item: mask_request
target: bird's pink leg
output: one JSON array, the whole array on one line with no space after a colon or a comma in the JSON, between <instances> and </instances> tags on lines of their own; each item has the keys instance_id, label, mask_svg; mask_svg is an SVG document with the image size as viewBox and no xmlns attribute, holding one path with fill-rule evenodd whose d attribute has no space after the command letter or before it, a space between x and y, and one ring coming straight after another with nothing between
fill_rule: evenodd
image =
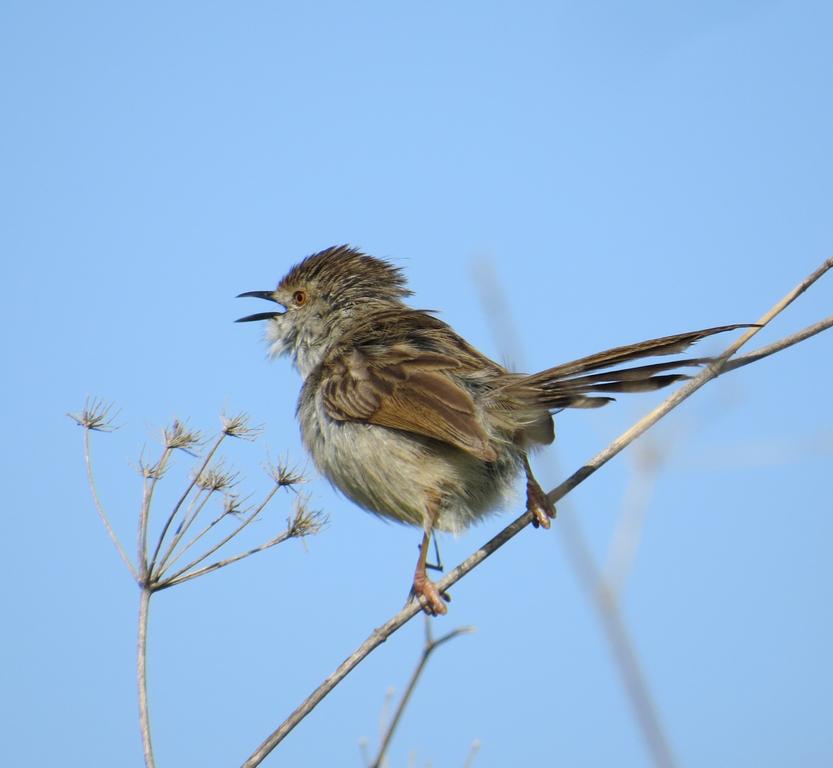
<instances>
[{"instance_id":1,"label":"bird's pink leg","mask_svg":"<svg viewBox=\"0 0 833 768\"><path fill-rule=\"evenodd\" d=\"M527 457L523 455L523 463L527 479L527 511L531 512L533 516L532 522L534 527L542 527L547 529L551 526L550 519L555 518L556 511L554 506L535 478L530 467Z\"/></svg>"},{"instance_id":2,"label":"bird's pink leg","mask_svg":"<svg viewBox=\"0 0 833 768\"><path fill-rule=\"evenodd\" d=\"M434 523L435 523L439 512L439 502L432 504L433 509L430 515L430 522L425 530L420 548L420 552L414 575L413 584L411 592L419 601L426 614L434 616L447 614L447 609L445 603L451 599L448 594L439 590L436 585L428 576L426 570L426 561Z\"/></svg>"}]
</instances>

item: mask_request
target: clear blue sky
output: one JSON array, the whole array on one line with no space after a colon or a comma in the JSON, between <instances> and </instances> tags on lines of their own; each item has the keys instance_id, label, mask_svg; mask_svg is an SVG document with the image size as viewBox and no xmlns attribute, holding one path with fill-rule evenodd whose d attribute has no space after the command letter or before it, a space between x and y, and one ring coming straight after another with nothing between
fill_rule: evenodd
<instances>
[{"instance_id":1,"label":"clear blue sky","mask_svg":"<svg viewBox=\"0 0 833 768\"><path fill-rule=\"evenodd\" d=\"M824 2L278 3L73 3L6 0L0 11L0 248L3 254L4 552L0 762L5 765L140 766L133 665L137 592L100 528L84 481L80 431L63 415L94 394L119 404L121 430L94 443L103 497L131 553L140 491L135 463L157 449L159 428L177 416L211 432L222 410L246 409L266 430L261 444L236 447L231 458L253 493L268 487L260 467L267 454L304 460L293 415L300 380L286 361L268 362L257 328L231 322L254 308L233 295L272 286L292 263L322 247L347 241L405 267L420 307L434 308L488 354L505 355L471 273L474 263L491 263L524 346L509 355L536 369L620 343L716 324L752 321L833 251L833 9ZM823 766L833 764L833 594L830 562L833 336L829 333L707 387L664 422L651 443L663 458L620 603L672 748L681 765ZM159 766L235 766L374 628L403 604L416 552L417 531L386 525L358 510L314 476L307 489L332 524L304 547L295 542L156 597L151 619L150 694ZM462 766L472 740L481 740L476 768L510 765L645 766L649 758L594 611L565 559L563 523L546 533L528 530L453 590L454 602L437 631L472 623L479 631L442 648L432 661L391 750L391 766ZM289 737L265 765L361 766L357 742L375 739L387 687L401 690L417 657L423 627L415 621L369 659ZM561 416L557 447L536 464L548 488L602 447L658 399L625 397L609 409ZM638 444L575 492L562 510L578 519L597 559L605 560L641 450ZM828 276L761 336L763 343L831 313L833 276ZM516 509L442 545L445 561L455 564L510 520ZM267 538L289 512L282 498L254 534ZM161 500L173 498L189 465L182 456Z\"/></svg>"}]
</instances>

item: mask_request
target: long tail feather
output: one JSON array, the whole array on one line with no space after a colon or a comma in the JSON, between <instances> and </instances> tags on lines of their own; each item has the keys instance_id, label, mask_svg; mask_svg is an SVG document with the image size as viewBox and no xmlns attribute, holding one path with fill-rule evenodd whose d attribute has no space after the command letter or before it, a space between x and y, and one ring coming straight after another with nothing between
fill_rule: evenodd
<instances>
[{"instance_id":1,"label":"long tail feather","mask_svg":"<svg viewBox=\"0 0 833 768\"><path fill-rule=\"evenodd\" d=\"M589 373L641 358L674 354L684 351L692 344L709 336L751 326L747 324L732 324L669 336L614 348L523 377L510 384L505 394L548 409L601 407L614 398L599 396L586 396L590 393L601 392L627 393L653 391L690 377L683 373L664 373L682 368L700 366L710 362L711 358L691 358L637 366L596 373Z\"/></svg>"}]
</instances>

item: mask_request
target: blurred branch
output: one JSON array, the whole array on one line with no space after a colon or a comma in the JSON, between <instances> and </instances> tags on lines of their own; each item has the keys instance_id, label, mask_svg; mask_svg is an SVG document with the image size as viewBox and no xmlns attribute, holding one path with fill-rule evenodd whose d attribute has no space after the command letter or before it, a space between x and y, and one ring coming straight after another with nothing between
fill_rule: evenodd
<instances>
[{"instance_id":1,"label":"blurred branch","mask_svg":"<svg viewBox=\"0 0 833 768\"><path fill-rule=\"evenodd\" d=\"M635 424L548 494L551 501L557 502L596 471L657 422L700 388L722 373L729 359L747 342L833 266L831 257L778 302L759 321L758 326L745 332L699 374L683 385L655 409ZM349 656L270 734L243 764L243 768L254 768L311 712L330 691L366 657L421 610L420 604L413 600L389 620L371 632L368 638ZM530 512L526 511L452 570L436 586L442 592L447 590L530 524L533 516Z\"/></svg>"},{"instance_id":2,"label":"blurred branch","mask_svg":"<svg viewBox=\"0 0 833 768\"><path fill-rule=\"evenodd\" d=\"M389 746L397 727L432 653L441 645L461 635L474 632L475 628L471 626L460 627L449 632L439 638L434 639L431 627L431 619L425 616L425 640L420 659L415 668L394 714L382 737L377 755L368 768L381 768Z\"/></svg>"},{"instance_id":3,"label":"blurred branch","mask_svg":"<svg viewBox=\"0 0 833 768\"><path fill-rule=\"evenodd\" d=\"M473 768L477 754L478 754L481 744L479 739L475 739L470 746L470 750L464 763L463 768Z\"/></svg>"},{"instance_id":4,"label":"blurred branch","mask_svg":"<svg viewBox=\"0 0 833 768\"><path fill-rule=\"evenodd\" d=\"M659 452L650 445L643 444L636 457L637 468L633 474L609 555L608 580L603 576L587 544L582 526L571 508L561 505L559 510L562 529L561 543L580 587L599 616L603 631L649 753L657 766L668 768L674 765L674 758L624 617L621 613L617 597L617 587L621 587L635 555L637 546L659 462ZM518 354L522 345L507 303L494 272L487 263L481 262L476 275L493 332Z\"/></svg>"},{"instance_id":5,"label":"blurred branch","mask_svg":"<svg viewBox=\"0 0 833 768\"><path fill-rule=\"evenodd\" d=\"M633 565L653 492L662 466L666 458L665 452L647 438L633 451L635 467L630 474L629 484L626 489L618 522L615 529L604 568L598 575L600 580L610 592L610 596L617 605Z\"/></svg>"}]
</instances>

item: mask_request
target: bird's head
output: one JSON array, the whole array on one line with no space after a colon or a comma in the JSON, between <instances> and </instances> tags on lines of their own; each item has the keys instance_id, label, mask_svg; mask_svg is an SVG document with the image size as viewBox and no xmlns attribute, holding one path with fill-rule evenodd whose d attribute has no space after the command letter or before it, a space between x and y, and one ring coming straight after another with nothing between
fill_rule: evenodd
<instances>
[{"instance_id":1,"label":"bird's head","mask_svg":"<svg viewBox=\"0 0 833 768\"><path fill-rule=\"evenodd\" d=\"M266 335L273 357L291 353L302 375L306 377L338 340L350 324L363 317L371 306L401 304L403 298L410 295L402 270L387 261L370 256L347 245L332 247L311 255L290 269L273 291L248 291L238 296L264 299L274 302L284 308L241 317L237 322L268 321Z\"/></svg>"}]
</instances>

